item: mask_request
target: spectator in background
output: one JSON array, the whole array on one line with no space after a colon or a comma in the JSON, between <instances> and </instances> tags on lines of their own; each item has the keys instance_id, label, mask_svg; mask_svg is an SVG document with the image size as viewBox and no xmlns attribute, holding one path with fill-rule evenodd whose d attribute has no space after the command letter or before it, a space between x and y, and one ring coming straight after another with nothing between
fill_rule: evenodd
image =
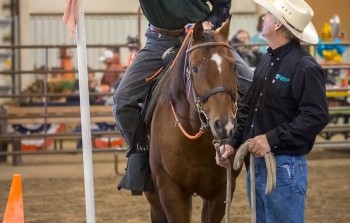
<instances>
[{"instance_id":1,"label":"spectator in background","mask_svg":"<svg viewBox=\"0 0 350 223\"><path fill-rule=\"evenodd\" d=\"M230 41L230 44L237 52L247 64L250 67L256 67L259 61L263 54L259 51L257 47L252 48L251 46L245 45L244 44L250 44L250 37L248 31L241 29L236 32L236 33ZM239 44L243 44L243 45L239 45Z\"/></svg>"},{"instance_id":2,"label":"spectator in background","mask_svg":"<svg viewBox=\"0 0 350 223\"><path fill-rule=\"evenodd\" d=\"M259 51L263 54L265 54L267 52L267 48L268 48L267 42L265 38L261 33L262 29L263 18L265 14L263 14L258 17L257 29L257 33L251 37L250 41L252 42L250 43L263 44L267 44L264 46L257 46Z\"/></svg>"},{"instance_id":3,"label":"spectator in background","mask_svg":"<svg viewBox=\"0 0 350 223\"><path fill-rule=\"evenodd\" d=\"M102 91L98 81L95 77L95 73L93 71L89 66L88 68L88 81L89 93L98 93ZM74 83L73 89L72 92L74 94L79 94L79 79L76 79ZM67 102L79 102L79 95L72 95L67 97ZM98 96L90 96L90 103L93 104L103 100Z\"/></svg>"},{"instance_id":4,"label":"spectator in background","mask_svg":"<svg viewBox=\"0 0 350 223\"><path fill-rule=\"evenodd\" d=\"M103 86L107 86L111 89L118 85L117 83L119 83L124 73L124 68L120 61L119 48L106 48L102 53L100 60L101 61L106 65L106 71L101 79L101 85Z\"/></svg>"},{"instance_id":5,"label":"spectator in background","mask_svg":"<svg viewBox=\"0 0 350 223\"><path fill-rule=\"evenodd\" d=\"M72 56L68 49L64 47L60 47L62 48L59 48L59 57L62 65L59 67L65 71L61 76L60 78L62 78L66 80L74 81L75 77L75 74L73 64ZM70 71L72 72L67 72Z\"/></svg>"},{"instance_id":6,"label":"spectator in background","mask_svg":"<svg viewBox=\"0 0 350 223\"><path fill-rule=\"evenodd\" d=\"M88 68L88 83L89 93L101 93L102 89L98 81L95 77L95 74L93 70L89 67ZM76 79L74 83L73 92L72 90L73 95L67 97L67 102L73 103L76 104L80 104L79 87L79 79ZM104 102L102 96L94 96L90 95L89 97L90 101L90 104L99 104L103 102ZM81 150L82 146L82 140L81 138L77 140L76 148ZM98 130L98 125L102 123L92 123L91 128L91 130ZM81 125L77 125L74 131L77 132L81 132Z\"/></svg>"},{"instance_id":7,"label":"spectator in background","mask_svg":"<svg viewBox=\"0 0 350 223\"><path fill-rule=\"evenodd\" d=\"M126 65L125 66L126 68L130 66L130 65L133 61L135 58L140 47L139 39L137 37L133 37L129 36L127 38L127 45L129 50L129 54Z\"/></svg>"}]
</instances>

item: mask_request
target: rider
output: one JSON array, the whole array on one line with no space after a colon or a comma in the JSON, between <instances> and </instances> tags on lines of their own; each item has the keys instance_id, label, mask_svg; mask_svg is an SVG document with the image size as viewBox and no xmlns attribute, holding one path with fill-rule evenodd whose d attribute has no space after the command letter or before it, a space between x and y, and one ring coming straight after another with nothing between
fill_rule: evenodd
<instances>
[{"instance_id":1,"label":"rider","mask_svg":"<svg viewBox=\"0 0 350 223\"><path fill-rule=\"evenodd\" d=\"M213 0L205 1L199 0L195 1L181 0L176 1L164 0L140 0L140 4L144 14L149 22L148 28L145 34L147 38L145 46L138 51L137 55L132 64L128 67L122 80L115 93L114 97L113 114L116 120L117 125L125 139L128 145L127 152L128 161L126 173L118 187L140 192L152 190L152 187L150 179L148 157L144 152L148 150L147 136L143 134L138 133L140 128L142 106L145 101L152 84L145 82L145 79L155 73L162 67L166 66L164 61L169 61L168 58L176 55L177 50L182 43L186 34L184 28L186 25L195 23L202 20L203 29L214 30L221 26L223 22L229 18L229 13L231 5L231 0ZM241 93L246 92L250 85L253 74L249 67L243 62L236 52L233 53L237 61L237 66L239 81L239 86ZM213 6L211 8L207 2ZM173 50L167 50L173 48Z\"/></svg>"}]
</instances>

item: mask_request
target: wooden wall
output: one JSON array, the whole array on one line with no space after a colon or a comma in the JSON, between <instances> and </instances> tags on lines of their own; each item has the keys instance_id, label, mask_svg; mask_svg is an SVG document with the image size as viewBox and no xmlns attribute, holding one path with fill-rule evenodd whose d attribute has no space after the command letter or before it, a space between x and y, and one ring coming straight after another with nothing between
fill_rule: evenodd
<instances>
[{"instance_id":1,"label":"wooden wall","mask_svg":"<svg viewBox=\"0 0 350 223\"><path fill-rule=\"evenodd\" d=\"M322 27L325 22L329 22L330 18L334 16L334 14L337 14L340 18L340 29L345 31L346 37L346 41L350 41L350 17L349 13L350 9L350 0L330 0L332 1L324 0L306 0L313 9L315 14L314 18L312 20L320 36L320 33L322 29Z\"/></svg>"}]
</instances>

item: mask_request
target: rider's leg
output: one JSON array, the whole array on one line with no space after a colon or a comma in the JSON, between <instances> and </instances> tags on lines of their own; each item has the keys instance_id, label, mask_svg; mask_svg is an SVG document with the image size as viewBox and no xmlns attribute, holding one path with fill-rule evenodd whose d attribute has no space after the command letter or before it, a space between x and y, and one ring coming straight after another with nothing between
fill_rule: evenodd
<instances>
[{"instance_id":1,"label":"rider's leg","mask_svg":"<svg viewBox=\"0 0 350 223\"><path fill-rule=\"evenodd\" d=\"M121 131L130 149L135 139L134 138L140 119L141 108L140 104L144 103L147 94L151 87L151 83L145 83L145 79L155 73L162 65L162 55L167 49L175 45L179 45L181 42L180 38L162 36L153 32L149 29L146 33L147 41L145 47L139 51L133 63L127 70L119 86L118 87L114 96L114 100L113 113L116 119L117 126Z\"/></svg>"}]
</instances>

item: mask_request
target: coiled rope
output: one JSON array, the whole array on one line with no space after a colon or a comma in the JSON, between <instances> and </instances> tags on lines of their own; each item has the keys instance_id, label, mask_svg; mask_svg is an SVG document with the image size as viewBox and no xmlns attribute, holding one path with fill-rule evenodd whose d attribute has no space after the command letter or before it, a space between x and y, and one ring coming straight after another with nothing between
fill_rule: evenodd
<instances>
[{"instance_id":1,"label":"coiled rope","mask_svg":"<svg viewBox=\"0 0 350 223\"><path fill-rule=\"evenodd\" d=\"M227 178L226 187L226 192L225 209L224 223L229 223L230 210L232 191L232 176L231 171L232 173L231 166L232 165L228 165L228 167L226 167ZM214 139L213 143L215 147L217 153L220 157L220 152L219 147L223 144L220 142L216 142Z\"/></svg>"},{"instance_id":2,"label":"coiled rope","mask_svg":"<svg viewBox=\"0 0 350 223\"><path fill-rule=\"evenodd\" d=\"M269 152L270 153L265 154L264 159L265 159L267 174L267 182L265 192L265 194L269 194L273 191L272 190L276 188L276 162L273 153ZM251 199L251 203L252 223L256 223L256 196L255 183L256 185L255 176L255 167L254 156L251 152L250 155L250 185ZM233 169L238 170L241 166L243 162L244 158L248 153L249 152L248 147L249 144L251 140L249 138L247 141L240 146L235 156L234 160Z\"/></svg>"}]
</instances>

